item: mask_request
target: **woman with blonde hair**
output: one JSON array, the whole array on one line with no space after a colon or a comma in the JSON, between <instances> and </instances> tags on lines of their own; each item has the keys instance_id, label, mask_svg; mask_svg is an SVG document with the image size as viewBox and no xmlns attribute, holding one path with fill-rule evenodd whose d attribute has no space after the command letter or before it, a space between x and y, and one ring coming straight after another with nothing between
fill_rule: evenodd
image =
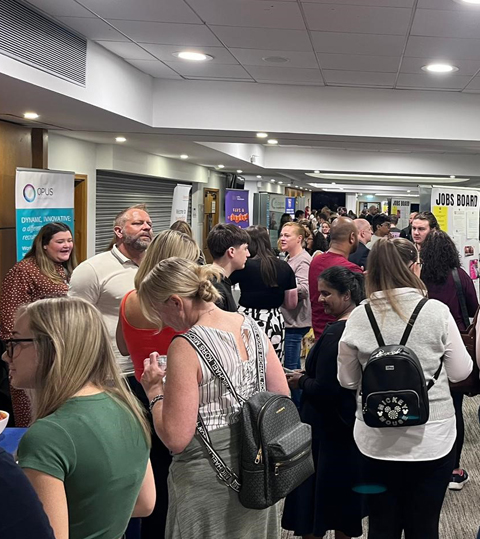
<instances>
[{"instance_id":1,"label":"woman with blonde hair","mask_svg":"<svg viewBox=\"0 0 480 539\"><path fill-rule=\"evenodd\" d=\"M2 286L2 294L0 302L0 339L5 340L12 337L15 314L19 306L30 303L42 298L66 296L71 275L77 264L72 232L66 224L58 222L53 222L45 225L40 229L33 242L32 246L23 259L14 265L5 276ZM28 427L31 420L31 407L29 398L25 392L12 387L11 392L15 424L16 427Z\"/></svg>"},{"instance_id":2,"label":"woman with blonde hair","mask_svg":"<svg viewBox=\"0 0 480 539\"><path fill-rule=\"evenodd\" d=\"M351 313L339 345L338 358L338 380L343 387L357 390L357 407L354 435L357 446L366 459L367 473L367 484L373 485L377 493L371 495L369 514L369 539L400 539L403 529L407 539L438 539L439 516L455 460L455 412L447 380L457 382L466 378L472 370L472 362L466 350L456 324L447 306L433 298L420 305L426 295L426 287L420 279L420 266L417 249L409 240L397 238L392 240L384 238L375 243L369 255L369 268L366 278L367 301L386 344L399 344L414 311L417 315L406 345L416 354L428 385L429 417L425 424L409 426L374 428L367 425L363 417L361 389L362 373L372 353L380 345L368 317L366 305L362 304ZM376 413L390 413L387 406Z\"/></svg>"},{"instance_id":3,"label":"woman with blonde hair","mask_svg":"<svg viewBox=\"0 0 480 539\"><path fill-rule=\"evenodd\" d=\"M215 469L196 429L199 414L214 448L228 467L238 470L240 444L239 415L241 406L230 392L225 390L219 378L212 375L201 353L197 353L193 343L209 348L239 394L246 399L258 391L257 369L262 361L266 368L266 384L269 391L287 395L288 388L283 370L270 342L252 318L220 310L215 304L220 295L211 282L221 276L213 266L199 266L189 260L170 258L157 264L140 285L138 294L141 305L149 319L156 323L162 321L180 332L187 332L174 340L168 351L167 369L157 363L157 354L152 354L145 362L142 384L149 398L156 432L174 455L168 478L169 500L166 535L170 539L185 537L227 537L233 539L245 537L280 537L278 504L265 510L247 509L240 504L237 493L216 477Z\"/></svg>"},{"instance_id":4,"label":"woman with blonde hair","mask_svg":"<svg viewBox=\"0 0 480 539\"><path fill-rule=\"evenodd\" d=\"M151 512L155 498L153 478L148 458L150 439L149 428L140 406L121 378L107 331L101 315L93 305L79 298L57 298L40 300L21 308L16 316L12 339L7 340L3 359L9 364L12 386L35 390L34 422L21 441L18 450L18 460L41 500L57 539L81 539L100 536L104 539L118 539L124 533L131 516L145 516Z\"/></svg>"}]
</instances>

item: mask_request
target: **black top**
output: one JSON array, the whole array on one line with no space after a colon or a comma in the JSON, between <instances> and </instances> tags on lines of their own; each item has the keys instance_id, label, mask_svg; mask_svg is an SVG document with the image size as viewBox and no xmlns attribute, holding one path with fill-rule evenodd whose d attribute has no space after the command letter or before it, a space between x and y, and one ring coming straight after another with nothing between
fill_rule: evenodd
<instances>
[{"instance_id":1,"label":"black top","mask_svg":"<svg viewBox=\"0 0 480 539\"><path fill-rule=\"evenodd\" d=\"M216 281L213 283L215 287L220 293L221 297L216 303L219 308L225 311L233 312L237 312L237 306L235 301L233 297L231 288L232 284L229 278L223 276L220 281Z\"/></svg>"},{"instance_id":2,"label":"black top","mask_svg":"<svg viewBox=\"0 0 480 539\"><path fill-rule=\"evenodd\" d=\"M300 411L301 419L312 426L312 435L316 438L323 437L329 433L338 430L339 423L352 427L355 419L356 401L355 392L341 387L337 377L337 367L338 345L345 328L346 321L342 320L327 325L321 336L309 353L306 360L305 375L300 378L299 387L303 390Z\"/></svg>"},{"instance_id":3,"label":"black top","mask_svg":"<svg viewBox=\"0 0 480 539\"><path fill-rule=\"evenodd\" d=\"M265 284L262 278L261 271L261 262L259 258L250 259L248 258L244 269L233 272L230 277L232 284L240 283L241 294L239 302L240 305L247 308L266 309L278 308L283 304L285 291L296 288L296 284L295 273L287 262L275 258L277 274L277 287L270 287Z\"/></svg>"},{"instance_id":4,"label":"black top","mask_svg":"<svg viewBox=\"0 0 480 539\"><path fill-rule=\"evenodd\" d=\"M367 264L367 259L370 252L366 245L359 241L358 246L356 251L348 257L349 261L356 264L366 270Z\"/></svg>"},{"instance_id":5,"label":"black top","mask_svg":"<svg viewBox=\"0 0 480 539\"><path fill-rule=\"evenodd\" d=\"M16 465L11 455L0 447L0 486L1 500L0 523L0 537L7 539L55 539L50 525L41 503L32 485L19 466Z\"/></svg>"},{"instance_id":6,"label":"black top","mask_svg":"<svg viewBox=\"0 0 480 539\"><path fill-rule=\"evenodd\" d=\"M411 225L408 226L401 230L400 235L401 238L405 238L413 242L413 240L411 230Z\"/></svg>"}]
</instances>

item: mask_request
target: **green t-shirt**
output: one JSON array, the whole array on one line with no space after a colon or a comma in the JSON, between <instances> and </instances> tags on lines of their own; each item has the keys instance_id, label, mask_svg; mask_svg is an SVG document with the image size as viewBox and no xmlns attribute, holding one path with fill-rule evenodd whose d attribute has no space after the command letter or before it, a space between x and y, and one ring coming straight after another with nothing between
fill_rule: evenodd
<instances>
[{"instance_id":1,"label":"green t-shirt","mask_svg":"<svg viewBox=\"0 0 480 539\"><path fill-rule=\"evenodd\" d=\"M35 422L21 440L18 451L18 458L20 467L34 469L64 481L68 506L70 539L119 539L124 533L133 510L145 474L149 451L141 426L129 412L105 392L91 396L75 397L70 399L54 413Z\"/></svg>"}]
</instances>

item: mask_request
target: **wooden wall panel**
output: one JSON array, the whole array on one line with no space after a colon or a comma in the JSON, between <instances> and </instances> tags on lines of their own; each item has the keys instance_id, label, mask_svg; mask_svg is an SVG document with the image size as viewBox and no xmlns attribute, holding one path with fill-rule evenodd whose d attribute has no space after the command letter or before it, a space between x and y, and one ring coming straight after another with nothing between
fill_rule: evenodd
<instances>
[{"instance_id":1,"label":"wooden wall panel","mask_svg":"<svg viewBox=\"0 0 480 539\"><path fill-rule=\"evenodd\" d=\"M15 264L16 260L16 234L15 227L11 229L0 229L0 251L1 255L0 262L0 282L2 282L5 275L10 268Z\"/></svg>"}]
</instances>

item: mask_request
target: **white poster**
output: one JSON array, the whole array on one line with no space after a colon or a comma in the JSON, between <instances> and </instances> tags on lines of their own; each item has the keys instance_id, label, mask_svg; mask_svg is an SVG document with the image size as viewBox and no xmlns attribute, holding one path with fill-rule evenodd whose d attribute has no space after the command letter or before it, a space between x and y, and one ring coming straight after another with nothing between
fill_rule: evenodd
<instances>
[{"instance_id":1,"label":"white poster","mask_svg":"<svg viewBox=\"0 0 480 539\"><path fill-rule=\"evenodd\" d=\"M401 229L405 228L409 226L409 216L411 212L411 203L409 200L397 199L393 198L391 202L391 214L398 217L398 221L397 228Z\"/></svg>"},{"instance_id":2,"label":"white poster","mask_svg":"<svg viewBox=\"0 0 480 539\"><path fill-rule=\"evenodd\" d=\"M16 232L17 260L21 260L30 249L34 239L41 227L47 223L54 222L62 222L69 226L73 235L74 219L74 172L52 171L47 170L16 168L16 189L15 193L16 209Z\"/></svg>"},{"instance_id":3,"label":"white poster","mask_svg":"<svg viewBox=\"0 0 480 539\"><path fill-rule=\"evenodd\" d=\"M173 201L171 215L171 224L178 220L187 221L189 200L189 196L191 188L191 185L177 184L174 191Z\"/></svg>"}]
</instances>

